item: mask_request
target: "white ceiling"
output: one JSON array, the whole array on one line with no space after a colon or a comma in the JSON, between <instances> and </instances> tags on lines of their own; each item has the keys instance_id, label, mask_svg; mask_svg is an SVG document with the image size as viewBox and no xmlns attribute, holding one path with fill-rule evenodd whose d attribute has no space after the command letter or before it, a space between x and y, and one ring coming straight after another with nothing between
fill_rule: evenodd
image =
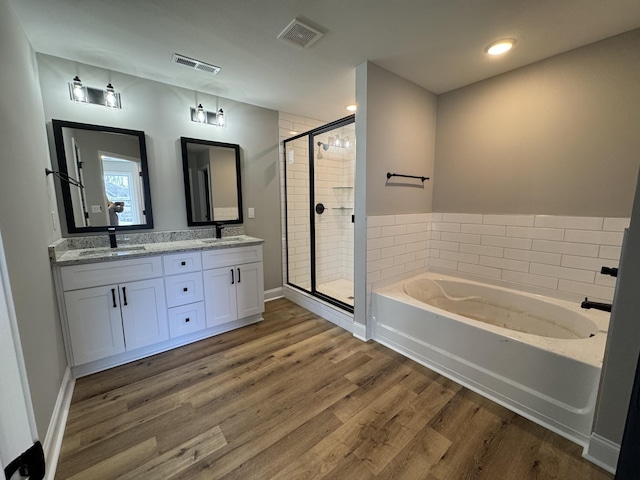
<instances>
[{"instance_id":1,"label":"white ceiling","mask_svg":"<svg viewBox=\"0 0 640 480\"><path fill-rule=\"evenodd\" d=\"M355 66L369 60L435 93L442 93L614 35L640 27L640 0L109 0L10 0L34 49L39 52L269 108L318 118L329 121L348 115L344 107L355 101ZM295 16L324 31L325 36L308 49L300 49L276 38ZM221 66L223 70L216 77L169 62L174 52ZM517 38L516 47L504 57L492 58L482 52L487 43L506 37Z\"/></svg>"}]
</instances>

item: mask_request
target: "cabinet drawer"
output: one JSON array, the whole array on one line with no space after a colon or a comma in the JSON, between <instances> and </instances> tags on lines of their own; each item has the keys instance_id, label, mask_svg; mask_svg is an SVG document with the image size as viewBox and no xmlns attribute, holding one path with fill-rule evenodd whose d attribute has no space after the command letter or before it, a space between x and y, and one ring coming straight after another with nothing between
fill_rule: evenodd
<instances>
[{"instance_id":1,"label":"cabinet drawer","mask_svg":"<svg viewBox=\"0 0 640 480\"><path fill-rule=\"evenodd\" d=\"M172 275L193 272L199 271L202 269L201 252L182 252L182 253L167 255L163 256L164 271L165 275Z\"/></svg>"},{"instance_id":2,"label":"cabinet drawer","mask_svg":"<svg viewBox=\"0 0 640 480\"><path fill-rule=\"evenodd\" d=\"M204 301L168 309L169 325L169 330L170 338L173 338L194 332L204 329L206 327Z\"/></svg>"},{"instance_id":3,"label":"cabinet drawer","mask_svg":"<svg viewBox=\"0 0 640 480\"><path fill-rule=\"evenodd\" d=\"M198 302L203 300L203 289L202 276L201 272L194 272L185 274L167 277L164 278L167 297L167 303L168 307L173 307L190 303Z\"/></svg>"},{"instance_id":4,"label":"cabinet drawer","mask_svg":"<svg viewBox=\"0 0 640 480\"><path fill-rule=\"evenodd\" d=\"M61 272L63 287L65 291L98 286L121 283L158 277L162 277L162 266L161 257L157 256L153 257L142 257L133 259L68 266L60 268Z\"/></svg>"},{"instance_id":5,"label":"cabinet drawer","mask_svg":"<svg viewBox=\"0 0 640 480\"><path fill-rule=\"evenodd\" d=\"M208 251L204 251L202 254L203 269L209 269L262 261L262 245L232 248L226 248Z\"/></svg>"}]
</instances>

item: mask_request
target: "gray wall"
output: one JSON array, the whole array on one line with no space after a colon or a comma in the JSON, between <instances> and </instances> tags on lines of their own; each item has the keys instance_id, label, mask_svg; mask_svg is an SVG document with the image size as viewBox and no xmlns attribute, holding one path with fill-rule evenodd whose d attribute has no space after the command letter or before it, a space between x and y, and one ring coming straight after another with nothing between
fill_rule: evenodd
<instances>
[{"instance_id":1,"label":"gray wall","mask_svg":"<svg viewBox=\"0 0 640 480\"><path fill-rule=\"evenodd\" d=\"M640 348L640 329L638 325L640 318L640 297L637 292L640 284L640 192L636 191L630 225L627 234L616 290L608 337L599 398L594 427L595 433L617 444L621 444ZM640 177L638 177L638 187L640 187Z\"/></svg>"},{"instance_id":2,"label":"gray wall","mask_svg":"<svg viewBox=\"0 0 640 480\"><path fill-rule=\"evenodd\" d=\"M386 172L431 177L433 173L434 161L436 114L436 95L372 63L368 63L366 70L366 189L367 193L366 206L366 215L431 212L432 208L432 181L406 180L394 178L387 182ZM362 141L358 136L360 150ZM358 121L362 117L358 112Z\"/></svg>"},{"instance_id":3,"label":"gray wall","mask_svg":"<svg viewBox=\"0 0 640 480\"><path fill-rule=\"evenodd\" d=\"M629 216L640 157L640 35L640 30L635 30L442 95L438 98L438 113L433 206L437 212L509 213L602 216Z\"/></svg>"},{"instance_id":4,"label":"gray wall","mask_svg":"<svg viewBox=\"0 0 640 480\"><path fill-rule=\"evenodd\" d=\"M0 178L0 222L22 347L39 436L44 440L66 367L66 361L47 250L47 245L59 237L59 230L54 230L50 211L55 209L55 195L52 177L45 177L44 168L50 167L46 131L35 55L14 14L6 0L0 0L0 65L0 84L4 90L0 98L0 164L3 172Z\"/></svg>"},{"instance_id":5,"label":"gray wall","mask_svg":"<svg viewBox=\"0 0 640 480\"><path fill-rule=\"evenodd\" d=\"M55 57L37 54L46 121L57 119L146 131L146 135L153 213L155 229L160 231L186 229L187 224L180 141L181 136L239 144L241 148L243 195L246 234L264 239L265 289L273 289L282 286L281 262L278 157L278 113L274 111L131 76L65 60ZM69 100L67 83L77 74L87 86L100 87L110 81L121 94L123 110L111 110L95 105L79 105ZM212 111L223 108L226 116L226 127L222 128L191 122L189 108L201 102L206 109ZM246 207L255 207L255 219L247 219Z\"/></svg>"}]
</instances>

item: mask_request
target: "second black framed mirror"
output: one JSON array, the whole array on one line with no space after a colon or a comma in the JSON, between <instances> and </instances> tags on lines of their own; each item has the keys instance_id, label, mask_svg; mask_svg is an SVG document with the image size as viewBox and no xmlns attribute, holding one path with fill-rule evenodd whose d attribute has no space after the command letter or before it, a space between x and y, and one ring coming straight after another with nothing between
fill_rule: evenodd
<instances>
[{"instance_id":1,"label":"second black framed mirror","mask_svg":"<svg viewBox=\"0 0 640 480\"><path fill-rule=\"evenodd\" d=\"M185 193L188 225L199 226L219 224L239 224L243 222L241 180L240 145L234 144L183 137L181 139Z\"/></svg>"}]
</instances>

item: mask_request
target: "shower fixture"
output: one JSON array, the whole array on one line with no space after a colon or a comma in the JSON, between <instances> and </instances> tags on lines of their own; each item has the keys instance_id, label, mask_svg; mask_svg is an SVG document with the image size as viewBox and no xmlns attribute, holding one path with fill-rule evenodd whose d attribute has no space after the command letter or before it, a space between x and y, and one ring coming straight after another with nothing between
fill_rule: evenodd
<instances>
[{"instance_id":1,"label":"shower fixture","mask_svg":"<svg viewBox=\"0 0 640 480\"><path fill-rule=\"evenodd\" d=\"M329 145L325 143L318 141L317 144L319 148L318 149L317 159L323 159L323 158L322 152L320 148L321 146L323 150L326 151L329 149Z\"/></svg>"}]
</instances>

